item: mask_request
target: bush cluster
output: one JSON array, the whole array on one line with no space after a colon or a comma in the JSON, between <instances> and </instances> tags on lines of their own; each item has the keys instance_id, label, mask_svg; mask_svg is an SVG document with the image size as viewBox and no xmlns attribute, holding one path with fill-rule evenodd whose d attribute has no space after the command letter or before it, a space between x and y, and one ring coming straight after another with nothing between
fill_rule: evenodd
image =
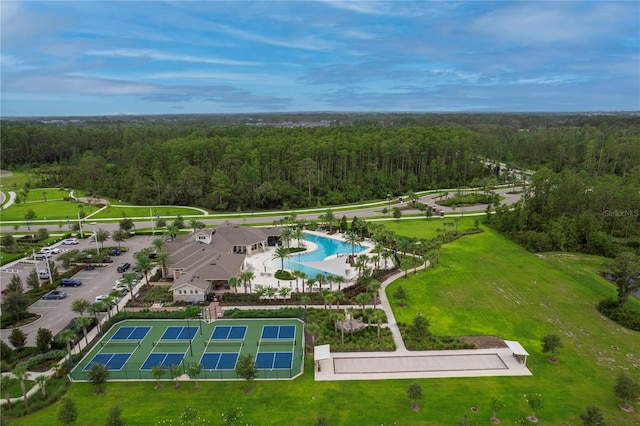
<instances>
[{"instance_id":1,"label":"bush cluster","mask_svg":"<svg viewBox=\"0 0 640 426\"><path fill-rule=\"evenodd\" d=\"M640 331L640 312L622 309L617 300L610 298L601 301L597 307L598 311L613 321L631 330Z\"/></svg>"},{"instance_id":2,"label":"bush cluster","mask_svg":"<svg viewBox=\"0 0 640 426\"><path fill-rule=\"evenodd\" d=\"M304 308L279 308L281 309L251 310L232 309L225 311L224 317L237 319L238 318L304 318Z\"/></svg>"},{"instance_id":3,"label":"bush cluster","mask_svg":"<svg viewBox=\"0 0 640 426\"><path fill-rule=\"evenodd\" d=\"M26 362L26 365L29 370L33 370L44 365L48 365L52 361L58 361L66 356L66 350L53 350L43 354L39 354L32 357Z\"/></svg>"}]
</instances>

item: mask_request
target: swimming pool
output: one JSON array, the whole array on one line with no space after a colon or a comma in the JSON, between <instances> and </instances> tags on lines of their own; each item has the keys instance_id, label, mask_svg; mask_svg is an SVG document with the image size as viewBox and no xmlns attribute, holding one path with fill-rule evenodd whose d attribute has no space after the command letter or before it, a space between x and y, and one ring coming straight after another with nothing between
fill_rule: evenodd
<instances>
[{"instance_id":1,"label":"swimming pool","mask_svg":"<svg viewBox=\"0 0 640 426\"><path fill-rule=\"evenodd\" d=\"M291 271L296 270L303 272L309 277L314 277L318 274L332 275L330 272L303 264L309 262L323 262L328 257L338 255L350 255L352 251L351 245L342 241L313 234L305 233L305 240L317 245L317 250L308 253L306 252L297 253L286 259L284 263L284 268ZM273 259L269 265L275 269L281 269L281 259ZM357 254L367 249L363 246L355 245L353 252ZM297 242L294 239L291 243L291 247L296 247ZM333 270L335 266L331 267L329 265L326 269ZM340 275L345 276L344 270ZM347 257L342 257L345 261Z\"/></svg>"}]
</instances>

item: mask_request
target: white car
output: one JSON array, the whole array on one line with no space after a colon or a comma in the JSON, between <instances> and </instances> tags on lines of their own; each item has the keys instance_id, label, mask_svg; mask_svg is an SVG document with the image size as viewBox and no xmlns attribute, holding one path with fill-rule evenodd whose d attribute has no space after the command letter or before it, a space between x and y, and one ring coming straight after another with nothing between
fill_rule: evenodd
<instances>
[{"instance_id":1,"label":"white car","mask_svg":"<svg viewBox=\"0 0 640 426\"><path fill-rule=\"evenodd\" d=\"M127 287L127 285L125 282L125 278L119 278L119 279L115 281L115 285L112 289L116 289L116 287ZM138 282L135 278L132 282L133 286L137 285Z\"/></svg>"},{"instance_id":2,"label":"white car","mask_svg":"<svg viewBox=\"0 0 640 426\"><path fill-rule=\"evenodd\" d=\"M45 247L40 250L40 253L59 254L60 253L60 249L56 247Z\"/></svg>"},{"instance_id":3,"label":"white car","mask_svg":"<svg viewBox=\"0 0 640 426\"><path fill-rule=\"evenodd\" d=\"M80 241L76 238L69 238L62 241L63 246L64 245L77 245L79 242Z\"/></svg>"}]
</instances>

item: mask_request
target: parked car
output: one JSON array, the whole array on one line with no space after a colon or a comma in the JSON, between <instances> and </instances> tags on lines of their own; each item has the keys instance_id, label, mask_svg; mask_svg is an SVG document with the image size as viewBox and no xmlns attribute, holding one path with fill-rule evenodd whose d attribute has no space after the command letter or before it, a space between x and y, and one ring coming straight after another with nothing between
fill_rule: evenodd
<instances>
[{"instance_id":1,"label":"parked car","mask_svg":"<svg viewBox=\"0 0 640 426\"><path fill-rule=\"evenodd\" d=\"M117 267L117 272L124 273L122 272L126 272L131 266L130 263L126 262L122 263L120 263Z\"/></svg>"},{"instance_id":2,"label":"parked car","mask_svg":"<svg viewBox=\"0 0 640 426\"><path fill-rule=\"evenodd\" d=\"M43 253L36 253L31 256L33 260L45 260L51 257L51 253L47 252Z\"/></svg>"},{"instance_id":3,"label":"parked car","mask_svg":"<svg viewBox=\"0 0 640 426\"><path fill-rule=\"evenodd\" d=\"M67 295L64 291L54 290L43 295L42 298L43 299L47 300L52 299L62 299L66 297Z\"/></svg>"},{"instance_id":4,"label":"parked car","mask_svg":"<svg viewBox=\"0 0 640 426\"><path fill-rule=\"evenodd\" d=\"M38 274L39 279L40 279L44 280L49 279L49 275L48 271L44 270L38 270L37 274Z\"/></svg>"},{"instance_id":5,"label":"parked car","mask_svg":"<svg viewBox=\"0 0 640 426\"><path fill-rule=\"evenodd\" d=\"M0 294L5 295L8 293L8 289L4 288L6 289L2 289L0 292Z\"/></svg>"},{"instance_id":6,"label":"parked car","mask_svg":"<svg viewBox=\"0 0 640 426\"><path fill-rule=\"evenodd\" d=\"M40 253L58 254L60 253L60 249L56 247L43 247L42 249L41 247Z\"/></svg>"},{"instance_id":7,"label":"parked car","mask_svg":"<svg viewBox=\"0 0 640 426\"><path fill-rule=\"evenodd\" d=\"M60 283L60 286L66 286L66 287L70 286L77 287L83 284L82 283L80 280L71 278L63 278Z\"/></svg>"},{"instance_id":8,"label":"parked car","mask_svg":"<svg viewBox=\"0 0 640 426\"><path fill-rule=\"evenodd\" d=\"M121 251L118 249L114 249L111 251L111 255L114 256L119 256L121 255Z\"/></svg>"},{"instance_id":9,"label":"parked car","mask_svg":"<svg viewBox=\"0 0 640 426\"><path fill-rule=\"evenodd\" d=\"M80 241L76 238L69 238L62 241L63 246L64 245L77 245L79 242Z\"/></svg>"},{"instance_id":10,"label":"parked car","mask_svg":"<svg viewBox=\"0 0 640 426\"><path fill-rule=\"evenodd\" d=\"M157 257L158 251L156 250L152 250L154 251L149 252L148 256L150 260L151 259L156 259Z\"/></svg>"}]
</instances>

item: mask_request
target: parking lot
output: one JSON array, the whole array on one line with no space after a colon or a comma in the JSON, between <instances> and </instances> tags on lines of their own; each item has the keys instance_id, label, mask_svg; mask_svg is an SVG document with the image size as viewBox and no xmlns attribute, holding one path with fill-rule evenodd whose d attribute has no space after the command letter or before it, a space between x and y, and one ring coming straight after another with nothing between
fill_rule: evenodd
<instances>
[{"instance_id":1,"label":"parking lot","mask_svg":"<svg viewBox=\"0 0 640 426\"><path fill-rule=\"evenodd\" d=\"M29 311L41 315L39 319L20 328L27 336L27 345L35 347L35 339L38 328L47 328L55 335L67 326L78 314L71 311L71 305L74 299L83 298L91 302L95 300L96 296L110 292L117 279L121 277L122 273L117 272L117 265L122 262L130 262L133 266L135 262L132 254L142 249L150 247L152 242L157 236L134 236L121 244L121 246L130 249L119 256L112 256L113 263L105 267L97 267L92 270L82 270L72 277L80 280L83 284L77 287L57 287L68 294L66 298L57 300L46 300L40 299L30 306ZM0 270L0 279L3 290L8 284L13 274L17 274L21 277L25 291L28 290L25 281L33 268L40 270L47 268L42 260L35 263L24 263L19 261L3 266ZM74 249L96 249L93 239L87 238L80 241L78 245L63 245L59 243L52 245L61 249L61 253ZM0 339L7 342L11 330L0 330ZM53 254L49 259L55 261L60 254ZM114 246L113 241L108 241L105 246ZM57 264L60 271L63 271L61 265Z\"/></svg>"}]
</instances>

